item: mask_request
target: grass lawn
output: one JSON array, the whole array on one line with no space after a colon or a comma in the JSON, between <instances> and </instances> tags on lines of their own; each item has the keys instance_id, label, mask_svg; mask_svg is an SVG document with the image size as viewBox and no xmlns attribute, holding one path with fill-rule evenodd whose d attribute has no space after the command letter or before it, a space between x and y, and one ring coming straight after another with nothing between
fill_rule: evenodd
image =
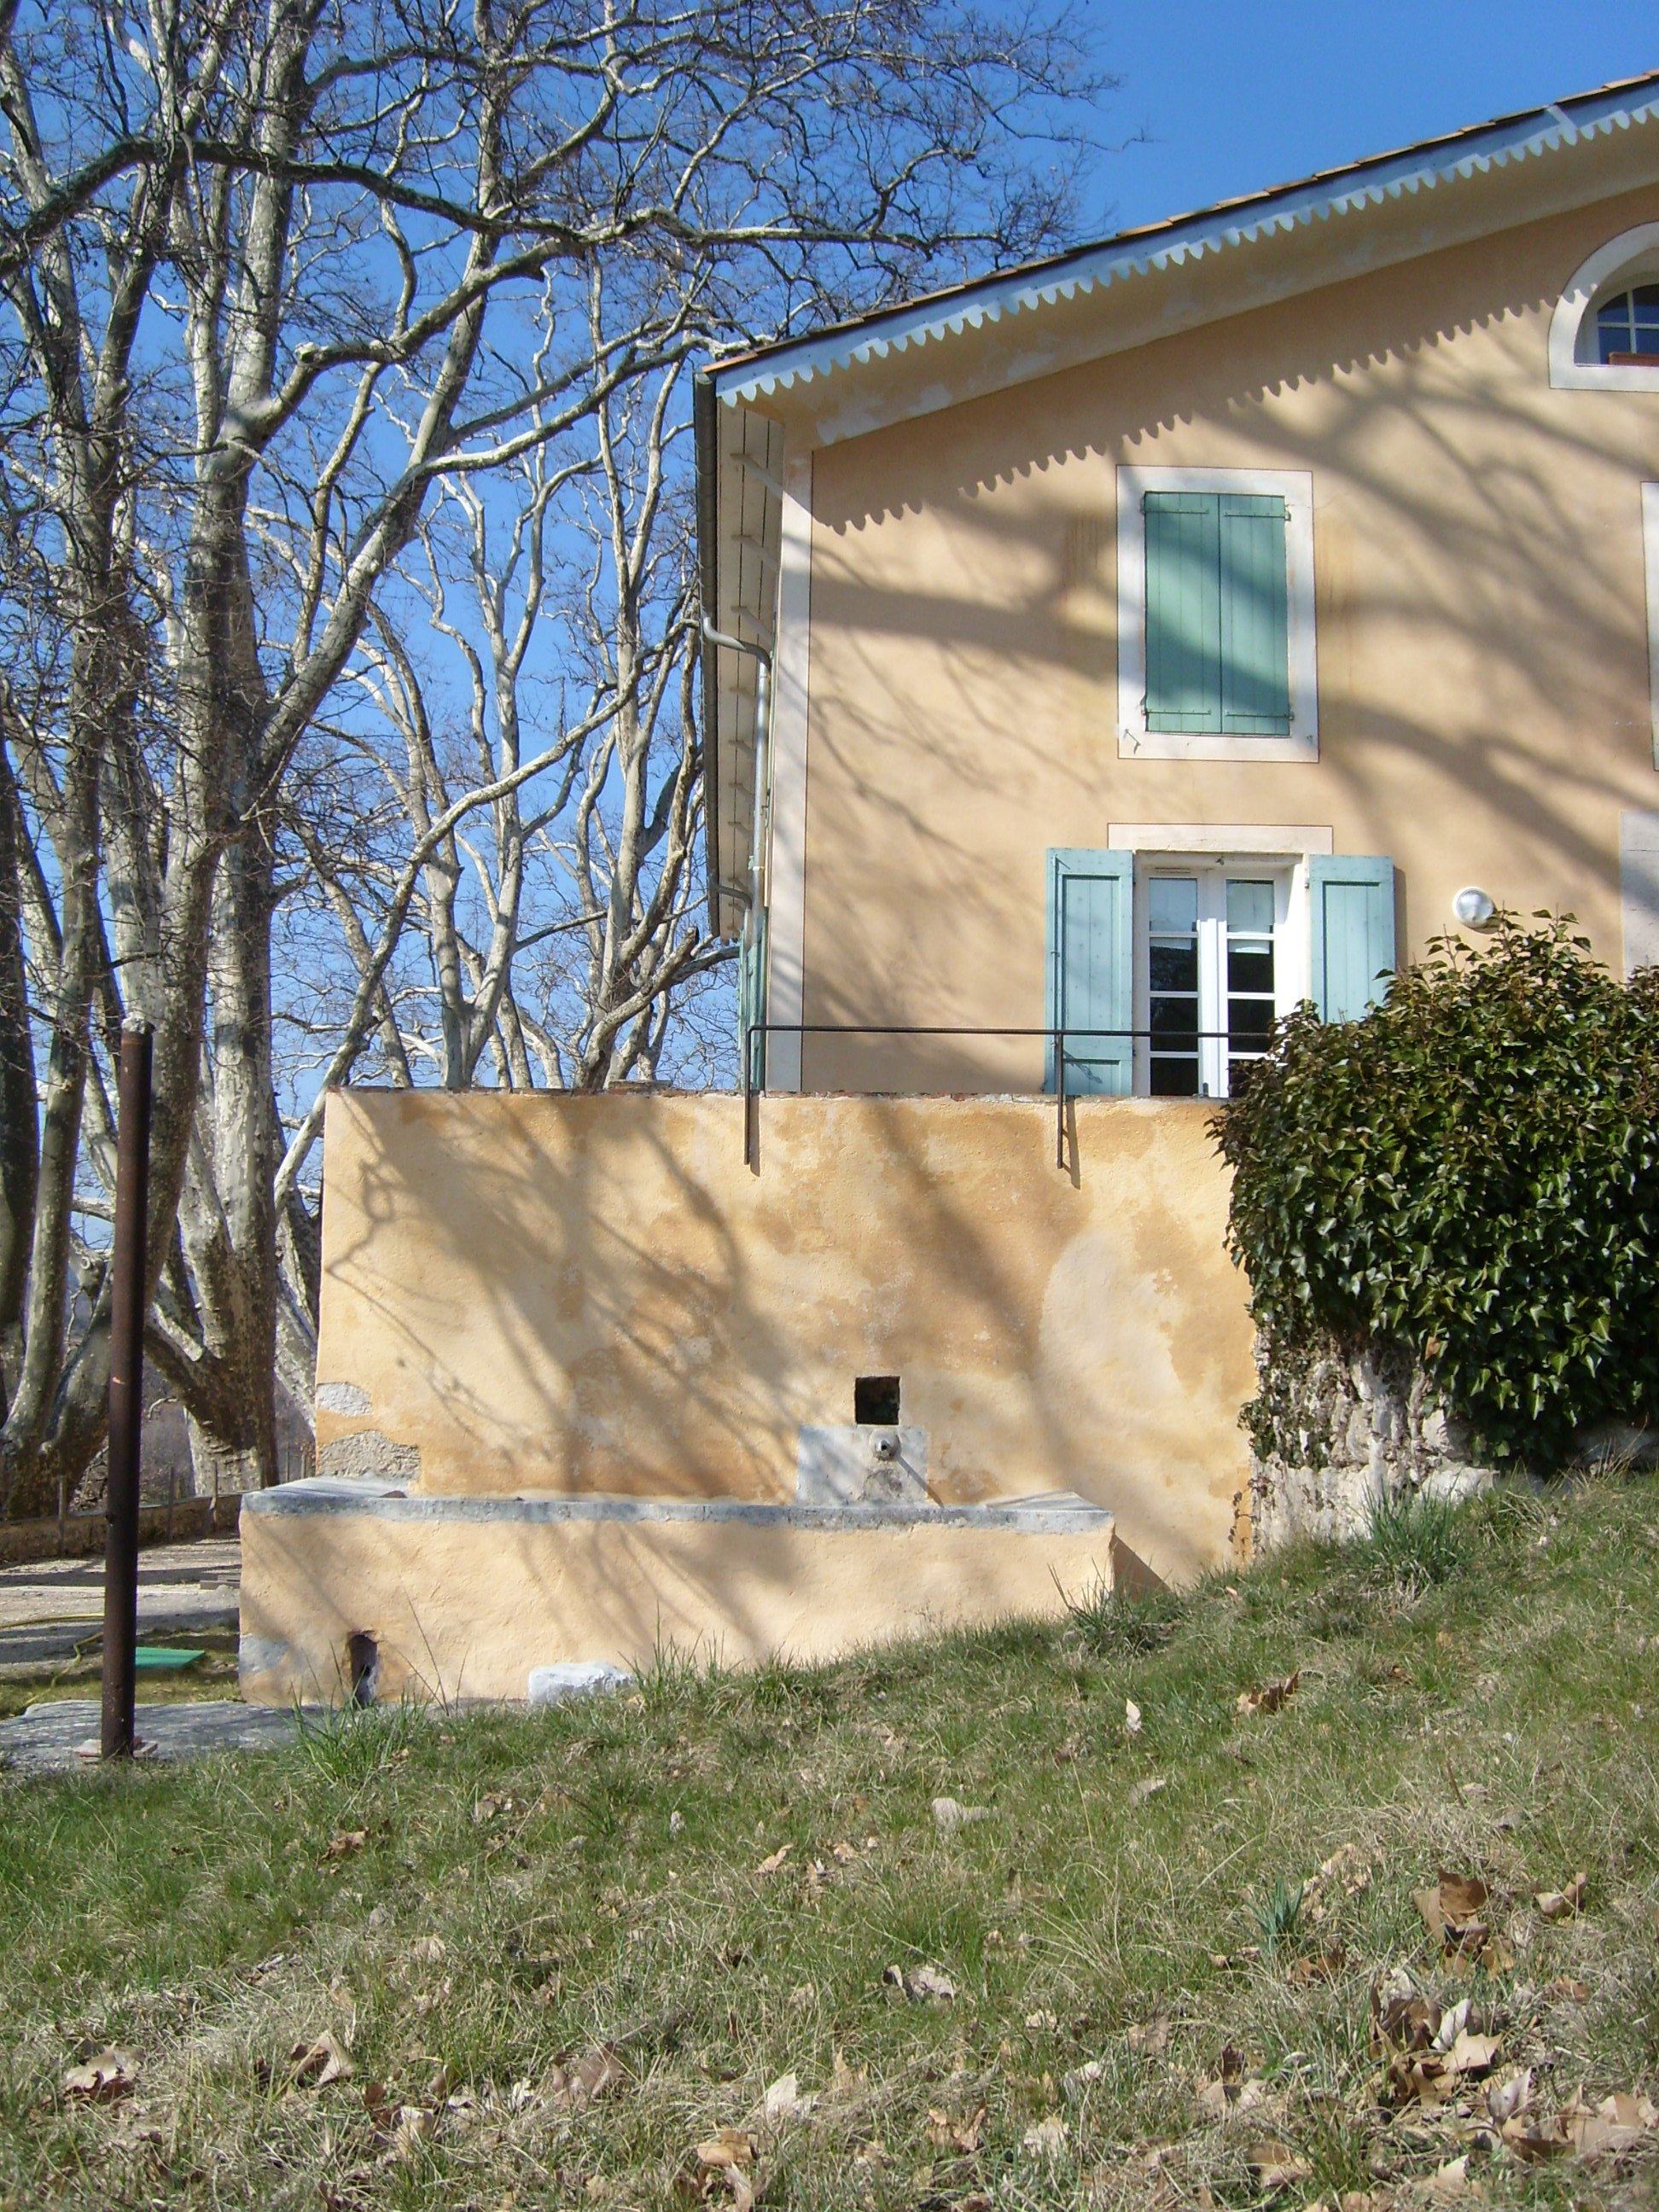
<instances>
[{"instance_id":1,"label":"grass lawn","mask_svg":"<svg viewBox=\"0 0 1659 2212\"><path fill-rule=\"evenodd\" d=\"M1345 1552L1302 1550L1184 1596L1119 1601L1061 1627L1016 1626L805 1669L737 1676L665 1666L638 1692L550 1714L352 1715L289 1752L171 1771L0 1783L0 2204L330 2207L730 2206L968 2208L1146 2204L1643 2203L1659 2175L1659 2138L1641 2096L1659 2092L1658 1487L1611 1480L1539 1498L1504 1496ZM106 2098L67 2091L68 2070L108 2047Z\"/></svg>"}]
</instances>

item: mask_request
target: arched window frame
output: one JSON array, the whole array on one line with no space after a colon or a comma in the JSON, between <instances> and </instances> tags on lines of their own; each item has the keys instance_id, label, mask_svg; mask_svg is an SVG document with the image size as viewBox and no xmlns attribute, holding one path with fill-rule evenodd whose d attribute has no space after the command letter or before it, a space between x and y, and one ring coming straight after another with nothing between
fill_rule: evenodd
<instances>
[{"instance_id":1,"label":"arched window frame","mask_svg":"<svg viewBox=\"0 0 1659 2212\"><path fill-rule=\"evenodd\" d=\"M1548 350L1550 386L1555 389L1631 392L1659 391L1659 366L1602 365L1597 359L1583 357L1588 345L1592 352L1595 331L1595 311L1597 300L1612 289L1643 282L1659 282L1659 223L1649 223L1622 233L1591 254L1576 270L1559 297L1552 319Z\"/></svg>"}]
</instances>

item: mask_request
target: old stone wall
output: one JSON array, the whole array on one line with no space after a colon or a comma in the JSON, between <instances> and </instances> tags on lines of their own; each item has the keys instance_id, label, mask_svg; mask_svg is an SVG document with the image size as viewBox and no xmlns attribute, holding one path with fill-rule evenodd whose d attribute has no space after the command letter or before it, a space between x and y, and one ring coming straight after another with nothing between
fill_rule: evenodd
<instances>
[{"instance_id":1,"label":"old stone wall","mask_svg":"<svg viewBox=\"0 0 1659 2212\"><path fill-rule=\"evenodd\" d=\"M1465 1428L1437 1404L1421 1366L1405 1347L1382 1342L1287 1354L1260 1335L1255 1348L1259 1395L1252 1414L1251 1525L1254 1545L1262 1550L1300 1535L1340 1540L1364 1533L1376 1500L1409 1490L1458 1498L1489 1486L1493 1472L1480 1462Z\"/></svg>"}]
</instances>

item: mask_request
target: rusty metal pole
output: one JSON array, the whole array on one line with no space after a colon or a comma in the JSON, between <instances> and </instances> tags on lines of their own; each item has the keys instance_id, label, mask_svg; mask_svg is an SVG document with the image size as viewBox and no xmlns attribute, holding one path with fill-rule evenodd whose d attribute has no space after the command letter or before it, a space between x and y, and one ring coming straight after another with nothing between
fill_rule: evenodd
<instances>
[{"instance_id":1,"label":"rusty metal pole","mask_svg":"<svg viewBox=\"0 0 1659 2212\"><path fill-rule=\"evenodd\" d=\"M148 1027L123 1029L119 1054L117 1182L112 1271L111 1349L108 1408L106 1572L102 1668L101 1751L104 1757L131 1757L135 1746L135 1654L137 1626L145 1261L153 1039Z\"/></svg>"}]
</instances>

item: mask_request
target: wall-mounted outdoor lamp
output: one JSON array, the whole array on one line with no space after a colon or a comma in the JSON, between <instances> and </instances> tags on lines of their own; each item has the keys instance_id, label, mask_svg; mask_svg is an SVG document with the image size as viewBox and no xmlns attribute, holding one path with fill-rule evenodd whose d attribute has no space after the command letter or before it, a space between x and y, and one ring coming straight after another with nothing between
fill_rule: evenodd
<instances>
[{"instance_id":1,"label":"wall-mounted outdoor lamp","mask_svg":"<svg viewBox=\"0 0 1659 2212\"><path fill-rule=\"evenodd\" d=\"M1456 891L1452 902L1454 915L1460 924L1471 930L1484 930L1492 927L1497 915L1496 902L1485 890L1474 886L1467 886Z\"/></svg>"}]
</instances>

